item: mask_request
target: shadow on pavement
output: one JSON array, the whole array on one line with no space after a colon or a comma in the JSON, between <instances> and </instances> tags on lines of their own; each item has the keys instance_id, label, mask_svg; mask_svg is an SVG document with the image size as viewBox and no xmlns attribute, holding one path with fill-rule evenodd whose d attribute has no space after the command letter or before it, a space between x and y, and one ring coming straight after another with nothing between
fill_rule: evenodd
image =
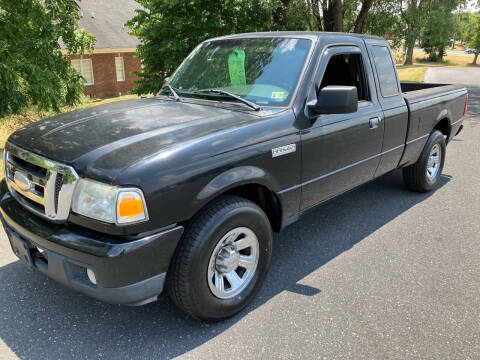
<instances>
[{"instance_id":1,"label":"shadow on pavement","mask_svg":"<svg viewBox=\"0 0 480 360\"><path fill-rule=\"evenodd\" d=\"M263 304L283 291L288 291L305 296L321 296L321 290L297 283L305 277L343 252L347 251L368 236L412 207L426 199L434 193L420 194L407 191L403 184L400 171L396 171L327 203L306 215L299 221L275 236L272 266L263 288L252 304L235 317L220 323L206 324L188 318L171 304L164 294L159 302L136 308L116 306L99 302L67 289L37 273L31 273L18 261L0 268L0 337L10 348L20 358L139 358L169 358L183 354L207 342L238 322L244 321L245 316L255 310L260 311ZM444 175L441 179L439 188L447 184L451 177Z\"/></svg>"}]
</instances>

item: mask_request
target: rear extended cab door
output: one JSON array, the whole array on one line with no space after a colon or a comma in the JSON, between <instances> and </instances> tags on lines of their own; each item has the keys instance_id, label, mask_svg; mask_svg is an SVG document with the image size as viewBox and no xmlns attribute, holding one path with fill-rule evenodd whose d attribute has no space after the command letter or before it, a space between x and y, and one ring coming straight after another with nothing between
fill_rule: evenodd
<instances>
[{"instance_id":1,"label":"rear extended cab door","mask_svg":"<svg viewBox=\"0 0 480 360\"><path fill-rule=\"evenodd\" d=\"M365 44L361 38L345 36L345 42L339 42L339 36L322 36L320 38L321 54L317 60L317 68L308 101L315 99L319 90L325 71L330 60L334 55L351 54L357 54L361 55L365 80L369 95L367 100L359 101L357 112L346 114L325 114L310 118L310 126L302 132L302 196L301 209L306 210L340 193L350 189L372 179L379 163L384 133L381 108L377 98L373 74Z\"/></svg>"},{"instance_id":2,"label":"rear extended cab door","mask_svg":"<svg viewBox=\"0 0 480 360\"><path fill-rule=\"evenodd\" d=\"M384 139L381 154L381 159L375 174L375 177L382 175L398 167L398 165L404 151L408 129L408 109L403 97L399 80L391 50L387 41L379 39L372 39L366 38L365 41L373 70L379 101L383 110L384 126Z\"/></svg>"}]
</instances>

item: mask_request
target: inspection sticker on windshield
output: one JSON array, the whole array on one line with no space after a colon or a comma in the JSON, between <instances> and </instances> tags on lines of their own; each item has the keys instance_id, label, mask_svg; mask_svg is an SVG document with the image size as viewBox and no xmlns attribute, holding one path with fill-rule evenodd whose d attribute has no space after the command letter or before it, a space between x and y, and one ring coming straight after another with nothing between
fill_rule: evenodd
<instances>
[{"instance_id":1,"label":"inspection sticker on windshield","mask_svg":"<svg viewBox=\"0 0 480 360\"><path fill-rule=\"evenodd\" d=\"M273 159L275 157L281 156L286 154L295 152L296 150L296 144L290 144L288 145L282 146L277 148L273 148L272 151L272 155Z\"/></svg>"},{"instance_id":2,"label":"inspection sticker on windshield","mask_svg":"<svg viewBox=\"0 0 480 360\"><path fill-rule=\"evenodd\" d=\"M285 97L285 93L282 91L272 91L271 96L272 99L277 100L283 100Z\"/></svg>"}]
</instances>

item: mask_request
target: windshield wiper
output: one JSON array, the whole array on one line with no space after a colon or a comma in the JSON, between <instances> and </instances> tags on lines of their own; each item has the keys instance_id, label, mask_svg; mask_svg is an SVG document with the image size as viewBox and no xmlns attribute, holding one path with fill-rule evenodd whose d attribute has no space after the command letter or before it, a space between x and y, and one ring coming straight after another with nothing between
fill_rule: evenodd
<instances>
[{"instance_id":1,"label":"windshield wiper","mask_svg":"<svg viewBox=\"0 0 480 360\"><path fill-rule=\"evenodd\" d=\"M262 110L261 109L261 107L256 104L241 97L232 93L223 90L217 89L199 89L201 90L196 90L195 93L212 93L224 95L235 99L241 102L250 107L256 111Z\"/></svg>"},{"instance_id":2,"label":"windshield wiper","mask_svg":"<svg viewBox=\"0 0 480 360\"><path fill-rule=\"evenodd\" d=\"M180 97L177 93L175 88L169 84L167 83L162 87L167 87L170 91L173 96L175 101L180 101Z\"/></svg>"}]
</instances>

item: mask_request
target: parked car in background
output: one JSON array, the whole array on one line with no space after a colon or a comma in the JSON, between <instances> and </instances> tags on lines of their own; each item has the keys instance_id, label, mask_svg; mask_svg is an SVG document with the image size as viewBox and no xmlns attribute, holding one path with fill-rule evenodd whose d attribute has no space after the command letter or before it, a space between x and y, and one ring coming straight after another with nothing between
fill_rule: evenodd
<instances>
[{"instance_id":1,"label":"parked car in background","mask_svg":"<svg viewBox=\"0 0 480 360\"><path fill-rule=\"evenodd\" d=\"M475 53L475 49L471 48L467 48L465 51L465 53L469 54L473 54Z\"/></svg>"},{"instance_id":2,"label":"parked car in background","mask_svg":"<svg viewBox=\"0 0 480 360\"><path fill-rule=\"evenodd\" d=\"M254 298L266 276L272 256L272 231L279 231L297 220L309 210L336 196L396 169L402 169L406 186L415 192L432 191L439 182L446 156L446 145L461 131L468 100L467 89L457 85L400 83L389 44L382 38L362 35L294 32L277 32L234 35L204 41L187 57L156 97L114 103L56 116L17 130L8 140L4 151L5 178L0 184L0 214L14 253L27 265L71 288L98 299L115 303L139 305L155 301L165 286L174 302L189 315L206 320L222 319L237 313Z\"/></svg>"}]
</instances>

